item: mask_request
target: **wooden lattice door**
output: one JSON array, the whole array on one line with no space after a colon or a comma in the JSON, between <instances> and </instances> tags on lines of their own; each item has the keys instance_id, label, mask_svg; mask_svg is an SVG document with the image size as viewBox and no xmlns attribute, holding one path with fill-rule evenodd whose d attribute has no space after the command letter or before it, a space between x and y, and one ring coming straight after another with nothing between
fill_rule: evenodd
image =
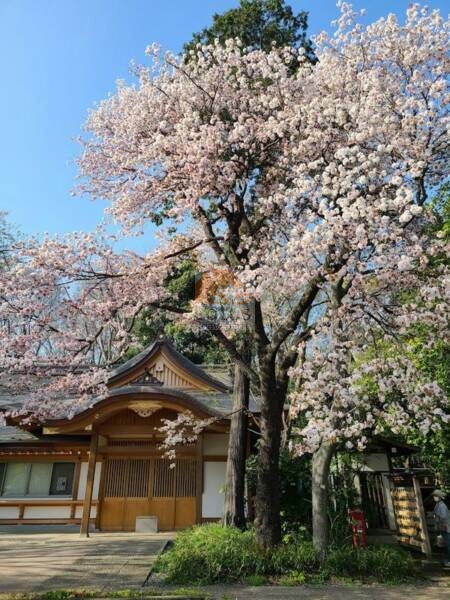
<instances>
[{"instance_id":1,"label":"wooden lattice door","mask_svg":"<svg viewBox=\"0 0 450 600\"><path fill-rule=\"evenodd\" d=\"M360 476L363 507L368 523L370 529L389 529L388 512L384 488L383 483L382 474L378 473L363 472Z\"/></svg>"},{"instance_id":2,"label":"wooden lattice door","mask_svg":"<svg viewBox=\"0 0 450 600\"><path fill-rule=\"evenodd\" d=\"M162 458L148 459L115 458L106 460L104 473L103 490L100 508L100 529L108 530L134 531L136 516L152 515L157 516L160 530L171 530L184 528L193 525L196 521L196 459L187 458L170 461Z\"/></svg>"},{"instance_id":3,"label":"wooden lattice door","mask_svg":"<svg viewBox=\"0 0 450 600\"><path fill-rule=\"evenodd\" d=\"M152 509L159 520L159 526L161 530L168 530L181 529L193 525L196 521L196 459L179 459L172 461L160 458L154 461L154 465L152 485Z\"/></svg>"},{"instance_id":4,"label":"wooden lattice door","mask_svg":"<svg viewBox=\"0 0 450 600\"><path fill-rule=\"evenodd\" d=\"M106 461L104 477L103 496L101 505L100 528L108 530L134 531L136 516L149 514L150 505L149 496L150 461L146 459L113 459Z\"/></svg>"}]
</instances>

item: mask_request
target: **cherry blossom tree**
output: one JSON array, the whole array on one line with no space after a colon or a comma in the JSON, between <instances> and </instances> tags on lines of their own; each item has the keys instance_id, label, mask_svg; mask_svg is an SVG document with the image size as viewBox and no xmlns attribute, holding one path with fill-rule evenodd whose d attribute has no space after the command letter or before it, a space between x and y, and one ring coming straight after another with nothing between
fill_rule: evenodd
<instances>
[{"instance_id":1,"label":"cherry blossom tree","mask_svg":"<svg viewBox=\"0 0 450 600\"><path fill-rule=\"evenodd\" d=\"M195 61L160 52L156 46L148 47L149 65L135 68L136 85L119 84L116 94L101 102L89 116L79 164L82 190L108 202L107 215L129 233L140 234L148 220L159 224L160 246L145 256L115 254L101 233L70 236L62 240L30 240L17 247L17 265L1 277L0 319L14 315L18 323L14 336L2 331L1 368L37 370L44 358L37 349L43 336L52 339L52 352L44 360L57 372L64 366L66 372L37 393L31 407L41 415L58 412L61 390L72 388L75 411L104 391L105 370L91 361L99 335L113 327L118 357L131 344L130 322L145 309L167 311L195 329L208 328L244 371L258 391L261 413L257 473L256 528L259 545L264 549L280 541L278 469L283 417L289 397L293 413L303 413L307 425L297 430L293 451L314 453L314 541L323 554L327 542L324 518L328 465L337 443L362 446L377 427L430 429L447 420L447 404L436 383L423 381L401 352L384 360L372 358L358 362L370 340L399 339L413 322L427 322L433 335L447 335L445 296L448 275L443 266L429 275L428 258L443 250L441 240L428 238L423 225L431 218L426 195L446 178L448 141L448 25L439 14L412 5L402 25L393 14L364 28L350 6L343 2L334 35L321 34L315 39L317 63L313 66L301 48L275 48L270 53L243 49L238 40L195 49ZM162 284L179 260L193 255L203 270L222 274L228 281L228 308L211 315L211 306L195 300L187 312ZM234 342L234 335L245 328L251 332L255 362L250 365ZM50 313L43 308L43 299L57 292L60 300ZM415 289L415 301L397 302L407 289ZM83 314L97 325L88 332L80 327ZM297 52L299 68L292 73L292 53Z\"/></svg>"}]
</instances>

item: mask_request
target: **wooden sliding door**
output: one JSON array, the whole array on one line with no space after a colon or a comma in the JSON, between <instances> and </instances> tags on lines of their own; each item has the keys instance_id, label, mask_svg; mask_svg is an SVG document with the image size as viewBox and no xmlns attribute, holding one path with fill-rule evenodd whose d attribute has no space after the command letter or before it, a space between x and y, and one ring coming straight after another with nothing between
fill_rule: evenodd
<instances>
[{"instance_id":1,"label":"wooden sliding door","mask_svg":"<svg viewBox=\"0 0 450 600\"><path fill-rule=\"evenodd\" d=\"M103 489L100 512L100 529L114 531L134 531L136 516L154 515L158 517L159 530L164 531L184 528L193 525L196 520L196 485L197 461L193 458L184 458L171 461L162 458L148 459L112 458L105 462Z\"/></svg>"},{"instance_id":2,"label":"wooden sliding door","mask_svg":"<svg viewBox=\"0 0 450 600\"><path fill-rule=\"evenodd\" d=\"M105 477L103 499L101 505L100 528L106 530L134 531L136 516L149 514L149 484L150 462L146 459L112 459L106 461Z\"/></svg>"},{"instance_id":3,"label":"wooden sliding door","mask_svg":"<svg viewBox=\"0 0 450 600\"><path fill-rule=\"evenodd\" d=\"M151 504L152 514L158 517L160 530L172 530L185 528L195 524L196 518L196 459L178 459L174 461L163 459L155 459L154 464L154 477L152 489L152 500Z\"/></svg>"}]
</instances>

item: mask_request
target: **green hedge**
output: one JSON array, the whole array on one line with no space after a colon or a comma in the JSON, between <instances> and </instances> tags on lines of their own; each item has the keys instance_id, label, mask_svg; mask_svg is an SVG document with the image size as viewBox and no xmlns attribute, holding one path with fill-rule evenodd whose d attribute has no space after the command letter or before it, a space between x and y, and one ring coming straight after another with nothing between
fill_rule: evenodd
<instances>
[{"instance_id":1,"label":"green hedge","mask_svg":"<svg viewBox=\"0 0 450 600\"><path fill-rule=\"evenodd\" d=\"M383 582L399 582L409 580L417 576L413 559L408 553L392 547L375 547L360 551L349 547L331 550L326 563L321 569L317 553L310 542L295 538L270 551L263 552L258 549L253 531L242 532L234 528L224 528L216 524L210 524L189 529L178 535L172 548L158 558L154 569L164 574L168 582L179 584L211 584L224 582L249 581L253 578L269 578L274 581L287 582L319 581L334 578L367 579Z\"/></svg>"}]
</instances>

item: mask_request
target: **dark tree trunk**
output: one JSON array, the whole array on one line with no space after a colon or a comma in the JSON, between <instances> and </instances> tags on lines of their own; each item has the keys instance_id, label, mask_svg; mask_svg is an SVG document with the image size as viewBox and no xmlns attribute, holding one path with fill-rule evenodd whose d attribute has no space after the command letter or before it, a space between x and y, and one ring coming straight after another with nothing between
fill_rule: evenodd
<instances>
[{"instance_id":1,"label":"dark tree trunk","mask_svg":"<svg viewBox=\"0 0 450 600\"><path fill-rule=\"evenodd\" d=\"M280 448L282 425L282 412L284 404L284 394L277 389L274 364L261 364L261 394L260 439L257 466L257 486L255 506L256 517L255 522L257 540L260 548L265 549L273 547L281 541L279 467Z\"/></svg>"},{"instance_id":2,"label":"dark tree trunk","mask_svg":"<svg viewBox=\"0 0 450 600\"><path fill-rule=\"evenodd\" d=\"M313 455L312 460L312 502L313 524L313 540L314 546L319 553L322 563L325 558L327 552L329 541L328 495L328 489L330 464L334 451L334 445L329 443L323 443Z\"/></svg>"},{"instance_id":3,"label":"dark tree trunk","mask_svg":"<svg viewBox=\"0 0 450 600\"><path fill-rule=\"evenodd\" d=\"M240 365L236 364L234 369L233 412L231 419L226 474L224 510L224 516L223 521L224 525L235 526L244 530L246 525L245 510L245 475L247 444L248 407L249 399L249 380Z\"/></svg>"}]
</instances>

